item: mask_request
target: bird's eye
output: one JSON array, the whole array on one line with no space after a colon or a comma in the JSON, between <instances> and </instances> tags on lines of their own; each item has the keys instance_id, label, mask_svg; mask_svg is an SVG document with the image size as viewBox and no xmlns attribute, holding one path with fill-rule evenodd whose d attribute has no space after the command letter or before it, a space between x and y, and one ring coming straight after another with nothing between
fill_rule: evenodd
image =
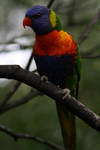
<instances>
[{"instance_id":1,"label":"bird's eye","mask_svg":"<svg viewBox=\"0 0 100 150\"><path fill-rule=\"evenodd\" d=\"M40 18L41 16L41 14L38 14L34 15L34 18Z\"/></svg>"}]
</instances>

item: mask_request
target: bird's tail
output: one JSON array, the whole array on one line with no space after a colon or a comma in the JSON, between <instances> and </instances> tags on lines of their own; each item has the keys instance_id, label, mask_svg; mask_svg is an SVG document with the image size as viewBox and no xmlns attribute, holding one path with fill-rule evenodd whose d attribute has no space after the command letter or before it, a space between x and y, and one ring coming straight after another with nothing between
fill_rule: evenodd
<instances>
[{"instance_id":1,"label":"bird's tail","mask_svg":"<svg viewBox=\"0 0 100 150\"><path fill-rule=\"evenodd\" d=\"M65 150L75 150L76 144L76 133L75 120L75 116L70 112L65 113L61 108L61 105L57 103L57 109L60 123L62 132L63 140L65 148Z\"/></svg>"},{"instance_id":2,"label":"bird's tail","mask_svg":"<svg viewBox=\"0 0 100 150\"><path fill-rule=\"evenodd\" d=\"M67 111L65 107L60 105L59 103L56 103L58 115L61 128L62 132L64 147L65 145L65 150L75 150L76 148L76 128L75 117L72 112ZM78 93L79 83L77 79L77 83L73 86L72 90L70 87L71 91L71 93L74 97L78 98Z\"/></svg>"}]
</instances>

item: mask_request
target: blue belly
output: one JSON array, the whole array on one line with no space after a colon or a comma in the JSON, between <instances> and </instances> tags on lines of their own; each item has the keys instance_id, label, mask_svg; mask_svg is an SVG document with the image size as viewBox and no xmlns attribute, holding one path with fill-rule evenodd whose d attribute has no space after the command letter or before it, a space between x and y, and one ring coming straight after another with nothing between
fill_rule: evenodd
<instances>
[{"instance_id":1,"label":"blue belly","mask_svg":"<svg viewBox=\"0 0 100 150\"><path fill-rule=\"evenodd\" d=\"M34 57L37 67L37 69L39 73L41 76L44 75L48 77L48 80L52 82L57 85L63 86L64 82L68 75L69 76L73 74L73 67L74 57L70 55L71 56L67 55L64 55L59 57L55 56L36 56Z\"/></svg>"}]
</instances>

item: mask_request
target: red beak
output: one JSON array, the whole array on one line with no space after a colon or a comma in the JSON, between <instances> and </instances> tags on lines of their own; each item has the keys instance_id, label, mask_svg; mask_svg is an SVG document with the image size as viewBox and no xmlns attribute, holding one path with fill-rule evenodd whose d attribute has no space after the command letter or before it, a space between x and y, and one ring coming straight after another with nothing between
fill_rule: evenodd
<instances>
[{"instance_id":1,"label":"red beak","mask_svg":"<svg viewBox=\"0 0 100 150\"><path fill-rule=\"evenodd\" d=\"M32 21L31 18L29 18L25 17L23 21L23 26L25 29L25 26L31 26L32 25Z\"/></svg>"}]
</instances>

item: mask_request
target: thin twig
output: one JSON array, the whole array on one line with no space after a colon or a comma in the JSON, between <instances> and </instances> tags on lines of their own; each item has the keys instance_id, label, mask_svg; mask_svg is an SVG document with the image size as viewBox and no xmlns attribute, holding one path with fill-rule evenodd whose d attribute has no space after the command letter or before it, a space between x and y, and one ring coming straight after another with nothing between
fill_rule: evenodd
<instances>
[{"instance_id":1,"label":"thin twig","mask_svg":"<svg viewBox=\"0 0 100 150\"><path fill-rule=\"evenodd\" d=\"M32 49L33 47L33 45L29 45L17 44L19 45L19 49L22 49L20 50L25 51L27 49ZM0 51L0 53L9 53L11 51L6 48L8 47L3 47Z\"/></svg>"},{"instance_id":2,"label":"thin twig","mask_svg":"<svg viewBox=\"0 0 100 150\"><path fill-rule=\"evenodd\" d=\"M100 58L100 54L99 54L95 56L90 56L92 55L88 56L89 55L83 55L82 58L87 59L99 59Z\"/></svg>"},{"instance_id":3,"label":"thin twig","mask_svg":"<svg viewBox=\"0 0 100 150\"><path fill-rule=\"evenodd\" d=\"M48 8L50 8L54 2L56 0L50 0L48 4L47 5Z\"/></svg>"},{"instance_id":4,"label":"thin twig","mask_svg":"<svg viewBox=\"0 0 100 150\"><path fill-rule=\"evenodd\" d=\"M34 90L30 90L28 93L21 98L15 101L10 102L6 104L0 108L0 114L7 112L7 111L22 105L30 101L34 98L40 95L43 95L38 91L36 90L32 91Z\"/></svg>"},{"instance_id":5,"label":"thin twig","mask_svg":"<svg viewBox=\"0 0 100 150\"><path fill-rule=\"evenodd\" d=\"M81 51L81 55L84 59L84 55L86 58L86 56L90 56L96 53L100 48L100 44L98 44L96 45L90 49L87 50L87 52L83 52L83 50Z\"/></svg>"},{"instance_id":6,"label":"thin twig","mask_svg":"<svg viewBox=\"0 0 100 150\"><path fill-rule=\"evenodd\" d=\"M33 50L32 50L29 60L25 68L26 69L28 70L31 64L33 57Z\"/></svg>"},{"instance_id":7,"label":"thin twig","mask_svg":"<svg viewBox=\"0 0 100 150\"><path fill-rule=\"evenodd\" d=\"M43 139L39 137L33 136L29 134L17 133L13 132L11 129L4 127L6 126L0 125L0 131L1 131L5 133L10 136L16 141L20 139L26 139L33 140L42 144L44 144L54 149L59 150L65 150L63 148L49 141Z\"/></svg>"},{"instance_id":8,"label":"thin twig","mask_svg":"<svg viewBox=\"0 0 100 150\"><path fill-rule=\"evenodd\" d=\"M0 108L2 108L9 100L14 94L19 87L21 83L20 82L16 82L14 85L9 91L4 98L1 104L0 103Z\"/></svg>"},{"instance_id":9,"label":"thin twig","mask_svg":"<svg viewBox=\"0 0 100 150\"><path fill-rule=\"evenodd\" d=\"M13 89L10 89L10 90L4 99L0 106L1 107L5 105L14 94L20 86L21 84L22 83L18 82L11 88ZM33 50L32 50L29 60L25 68L26 69L28 70L31 64L33 57ZM49 9L51 7L54 1L55 0L50 0L50 1L47 6ZM12 40L13 40L17 37L13 38L8 42L12 42ZM21 36L22 36L22 35L21 34Z\"/></svg>"},{"instance_id":10,"label":"thin twig","mask_svg":"<svg viewBox=\"0 0 100 150\"><path fill-rule=\"evenodd\" d=\"M79 46L88 36L88 35L91 30L93 26L100 18L100 11L99 9L96 15L95 15L87 26L84 31L81 35L78 40Z\"/></svg>"},{"instance_id":11,"label":"thin twig","mask_svg":"<svg viewBox=\"0 0 100 150\"><path fill-rule=\"evenodd\" d=\"M27 37L31 35L28 33L22 33L22 34L14 36L7 41L3 42L0 42L0 46L2 44L9 44L16 43L15 40L15 39L27 36Z\"/></svg>"},{"instance_id":12,"label":"thin twig","mask_svg":"<svg viewBox=\"0 0 100 150\"><path fill-rule=\"evenodd\" d=\"M16 82L14 85L9 91L3 100L3 101L0 106L2 108L6 103L7 105L7 103L9 100L15 93L17 91L21 84L20 82ZM33 51L32 51L28 62L25 68L26 69L28 70L31 64L33 56Z\"/></svg>"}]
</instances>

